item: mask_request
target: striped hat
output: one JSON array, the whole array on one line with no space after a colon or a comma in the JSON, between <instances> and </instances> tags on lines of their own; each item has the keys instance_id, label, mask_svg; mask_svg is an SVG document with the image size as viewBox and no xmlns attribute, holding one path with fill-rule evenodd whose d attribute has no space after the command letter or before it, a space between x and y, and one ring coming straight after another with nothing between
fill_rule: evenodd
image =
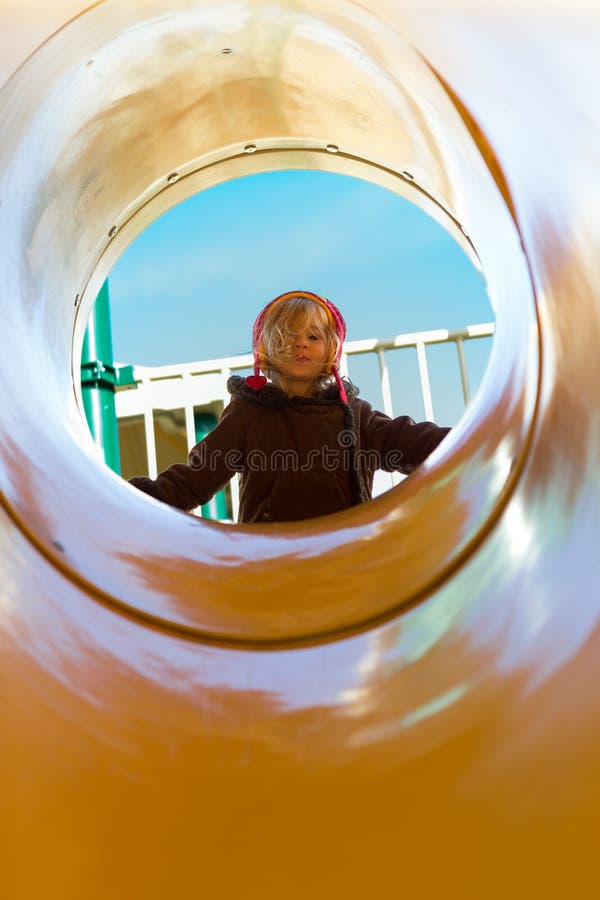
<instances>
[{"instance_id":1,"label":"striped hat","mask_svg":"<svg viewBox=\"0 0 600 900\"><path fill-rule=\"evenodd\" d=\"M260 360L264 355L263 331L266 314L276 305L293 298L298 298L311 300L321 306L326 311L330 325L339 338L339 345L334 359L327 369L325 374L332 374L337 384L342 402L347 404L348 398L339 373L339 366L343 342L346 336L346 324L341 314L334 304L325 298L312 292L302 291L291 291L280 295L268 303L259 314L253 326L252 339L252 346L254 357L254 374L246 378L246 383L254 390L258 391L267 384L267 380L260 372Z\"/></svg>"}]
</instances>

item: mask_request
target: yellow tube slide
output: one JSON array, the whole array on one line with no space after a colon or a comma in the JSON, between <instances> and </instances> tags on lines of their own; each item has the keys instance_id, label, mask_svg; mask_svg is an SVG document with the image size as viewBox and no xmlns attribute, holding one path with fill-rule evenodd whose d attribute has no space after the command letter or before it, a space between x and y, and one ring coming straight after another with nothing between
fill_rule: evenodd
<instances>
[{"instance_id":1,"label":"yellow tube slide","mask_svg":"<svg viewBox=\"0 0 600 900\"><path fill-rule=\"evenodd\" d=\"M78 2L0 2L0 297L0 655L1 896L23 898L151 900L168 897L259 898L592 898L598 895L597 840L600 799L600 630L600 352L600 122L595 87L599 74L600 24L592 3L426 3L390 0L106 0L84 10ZM82 417L77 382L83 330L93 299L115 260L142 229L168 208L205 187L249 173L295 167L351 173L405 195L441 220L482 268L498 320L492 358L481 389L458 428L412 478L372 503L323 520L268 527L232 527L193 519L137 493L99 463Z\"/></svg>"}]
</instances>

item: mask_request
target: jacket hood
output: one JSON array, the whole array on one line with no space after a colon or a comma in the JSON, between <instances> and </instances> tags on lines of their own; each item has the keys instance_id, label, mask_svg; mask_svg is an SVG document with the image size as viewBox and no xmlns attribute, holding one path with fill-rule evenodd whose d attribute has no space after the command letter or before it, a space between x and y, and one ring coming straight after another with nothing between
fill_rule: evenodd
<instances>
[{"instance_id":1,"label":"jacket hood","mask_svg":"<svg viewBox=\"0 0 600 900\"><path fill-rule=\"evenodd\" d=\"M277 406L286 404L292 399L281 388L270 382L259 390L255 390L248 385L245 378L235 375L228 378L227 389L231 396L237 399L244 399L267 406ZM293 397L294 403L341 403L338 386L334 384L312 397ZM349 400L358 396L360 390L348 378L342 379Z\"/></svg>"}]
</instances>

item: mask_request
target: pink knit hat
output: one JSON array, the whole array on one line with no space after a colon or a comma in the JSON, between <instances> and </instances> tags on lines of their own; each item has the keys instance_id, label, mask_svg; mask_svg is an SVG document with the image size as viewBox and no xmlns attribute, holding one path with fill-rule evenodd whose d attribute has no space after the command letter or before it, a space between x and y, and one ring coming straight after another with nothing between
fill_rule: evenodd
<instances>
[{"instance_id":1,"label":"pink knit hat","mask_svg":"<svg viewBox=\"0 0 600 900\"><path fill-rule=\"evenodd\" d=\"M327 374L333 374L343 403L348 403L348 398L339 373L339 364L341 356L343 342L346 336L347 328L343 317L335 305L322 296L306 291L291 291L280 295L268 303L258 316L253 326L252 339L252 346L254 357L254 375L247 377L246 382L252 389L258 391L267 384L267 380L260 372L260 358L264 355L263 332L264 322L266 314L274 305L293 298L299 298L311 300L324 308L327 313L330 325L339 338L339 345L333 362L328 366Z\"/></svg>"}]
</instances>

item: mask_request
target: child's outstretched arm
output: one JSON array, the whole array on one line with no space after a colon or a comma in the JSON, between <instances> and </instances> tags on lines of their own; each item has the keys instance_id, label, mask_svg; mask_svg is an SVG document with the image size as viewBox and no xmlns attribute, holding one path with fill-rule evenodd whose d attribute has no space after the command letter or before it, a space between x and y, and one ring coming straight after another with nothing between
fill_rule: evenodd
<instances>
[{"instance_id":1,"label":"child's outstretched arm","mask_svg":"<svg viewBox=\"0 0 600 900\"><path fill-rule=\"evenodd\" d=\"M379 459L378 467L388 471L399 471L408 473L422 463L439 444L451 429L447 427L441 427L429 421L418 423L408 416L400 416L393 419L379 411L373 410L369 404L361 401L361 425L360 430L362 447L367 450L376 452Z\"/></svg>"},{"instance_id":2,"label":"child's outstretched arm","mask_svg":"<svg viewBox=\"0 0 600 900\"><path fill-rule=\"evenodd\" d=\"M187 464L176 464L161 472L156 479L145 477L133 477L129 481L134 487L171 506L187 511L209 502L213 495L223 488L235 473L242 471L245 453L244 401L233 399L224 410L216 427L190 451Z\"/></svg>"}]
</instances>

